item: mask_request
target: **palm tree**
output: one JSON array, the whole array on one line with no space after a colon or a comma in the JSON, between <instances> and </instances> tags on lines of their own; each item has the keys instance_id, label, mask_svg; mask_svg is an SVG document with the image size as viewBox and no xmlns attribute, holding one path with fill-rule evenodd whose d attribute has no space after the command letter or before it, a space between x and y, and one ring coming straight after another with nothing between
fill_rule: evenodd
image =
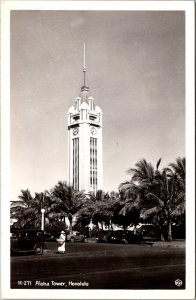
<instances>
[{"instance_id":1,"label":"palm tree","mask_svg":"<svg viewBox=\"0 0 196 300\"><path fill-rule=\"evenodd\" d=\"M170 173L172 177L174 173L177 176L179 189L185 193L186 177L186 163L185 158L178 157L176 160L176 163L170 163L168 168L167 169L169 173Z\"/></svg>"},{"instance_id":2,"label":"palm tree","mask_svg":"<svg viewBox=\"0 0 196 300\"><path fill-rule=\"evenodd\" d=\"M169 166L170 167L173 169L176 174L178 174L178 176L184 180L185 180L186 170L186 161L184 157L183 158L179 157L176 159L176 163L170 163Z\"/></svg>"},{"instance_id":3,"label":"palm tree","mask_svg":"<svg viewBox=\"0 0 196 300\"><path fill-rule=\"evenodd\" d=\"M153 191L156 187L156 178L159 173L159 166L161 161L161 157L157 162L156 166L156 170L152 164L143 159L139 161L135 164L136 168L132 168L127 171L127 173L132 175L132 176L131 180L121 184L119 188L121 192L122 191L123 191L125 195L125 199L127 200L131 197L132 199L133 197L138 198L136 202L139 209L140 208L147 192ZM139 195L139 197L136 196Z\"/></svg>"},{"instance_id":4,"label":"palm tree","mask_svg":"<svg viewBox=\"0 0 196 300\"><path fill-rule=\"evenodd\" d=\"M121 211L125 214L131 212L131 210L136 208L141 209L142 220L151 222L157 225L161 233L161 239L163 239L163 231L166 223L168 227L167 234L168 232L168 240L172 240L171 225L172 218L176 217L183 213L185 209L183 195L185 184L185 159L178 158L176 164L169 164L170 168L166 168L163 172L158 171L161 160L160 158L156 165L156 169L144 159L136 163L136 168L129 169L128 172L132 174L132 180L121 185L120 188L125 190L125 196L126 200L125 205ZM129 200L129 196L131 193L140 195L136 202Z\"/></svg>"},{"instance_id":5,"label":"palm tree","mask_svg":"<svg viewBox=\"0 0 196 300\"><path fill-rule=\"evenodd\" d=\"M21 195L18 196L18 197L21 201L26 202L31 201L33 198L29 190L27 189L25 190L21 190Z\"/></svg>"},{"instance_id":6,"label":"palm tree","mask_svg":"<svg viewBox=\"0 0 196 300\"><path fill-rule=\"evenodd\" d=\"M40 228L41 226L41 209L44 208L45 210L45 222L46 228L51 222L52 218L50 217L51 211L51 196L49 192L47 191L39 193L35 193L35 197L32 197L32 196L29 190L25 190L21 190L21 194L17 197L21 200L15 201L11 203L11 217L17 219L17 223L14 223L14 227L23 228Z\"/></svg>"},{"instance_id":7,"label":"palm tree","mask_svg":"<svg viewBox=\"0 0 196 300\"><path fill-rule=\"evenodd\" d=\"M72 233L72 228L73 218L81 208L84 202L85 198L85 196L83 192L74 190L73 186L68 185L65 181L59 181L55 187L51 190L52 200L51 210L55 212L59 212L61 216L65 217L66 216L68 217L70 225L69 229Z\"/></svg>"},{"instance_id":8,"label":"palm tree","mask_svg":"<svg viewBox=\"0 0 196 300\"><path fill-rule=\"evenodd\" d=\"M165 169L161 172L157 173L155 187L154 191L149 192L145 195L148 200L145 207L141 210L141 217L145 220L150 218L152 220L154 219L161 229L163 229L163 225L167 225L168 229L167 231L168 237L168 241L172 241L172 233L171 228L172 222L172 218L177 215L184 212L184 200L183 193L179 193L178 184L178 177L174 174L173 176L169 175Z\"/></svg>"},{"instance_id":9,"label":"palm tree","mask_svg":"<svg viewBox=\"0 0 196 300\"><path fill-rule=\"evenodd\" d=\"M83 226L83 227L87 226L90 222L92 219L92 223L96 225L97 228L99 228L99 224L101 224L101 229L103 230L105 224L108 228L112 230L113 226L112 224L113 224L116 219L114 216L115 212L117 208L118 204L117 204L119 196L117 192L106 193L102 190L98 190L95 194L93 193L89 193L85 202L81 208L78 214L78 220Z\"/></svg>"},{"instance_id":10,"label":"palm tree","mask_svg":"<svg viewBox=\"0 0 196 300\"><path fill-rule=\"evenodd\" d=\"M146 159L142 159L135 164L136 168L128 169L127 173L132 175L131 180L120 184L119 188L121 199L124 200L124 203L121 210L120 209L119 214L126 217L125 222L127 225L127 217L130 224L134 224L134 231L136 234L136 227L140 220L140 211L142 207L145 198L145 194L154 188L155 177L159 167L161 159L159 159L156 166L156 171L152 164L146 161Z\"/></svg>"},{"instance_id":11,"label":"palm tree","mask_svg":"<svg viewBox=\"0 0 196 300\"><path fill-rule=\"evenodd\" d=\"M17 219L17 223L14 223L14 227L23 228L23 227L28 228L39 228L40 226L40 219L41 221L40 213L41 209L39 210L38 208L40 204L38 199L36 198L34 199L31 194L29 190L28 189L26 190L21 190L21 194L17 197L21 200L17 201L13 201L15 202L11 204L11 217Z\"/></svg>"},{"instance_id":12,"label":"palm tree","mask_svg":"<svg viewBox=\"0 0 196 300\"><path fill-rule=\"evenodd\" d=\"M140 211L142 198L142 191L140 187L140 185L137 185L131 181L127 181L125 182L120 184L119 189L119 193L122 205L121 208L118 213L121 217L121 222L125 221L124 222L124 224L125 230L127 226L134 225L134 233L136 233L136 227L140 221ZM123 217L125 218L123 220L122 216Z\"/></svg>"},{"instance_id":13,"label":"palm tree","mask_svg":"<svg viewBox=\"0 0 196 300\"><path fill-rule=\"evenodd\" d=\"M134 168L128 169L127 173L132 175L132 179L131 180L132 182L143 186L144 187L148 187L149 185L153 185L154 180L154 176L155 172L154 168L151 163L149 163L145 160L147 159L142 159L135 164L136 168ZM158 162L157 165L159 166Z\"/></svg>"},{"instance_id":14,"label":"palm tree","mask_svg":"<svg viewBox=\"0 0 196 300\"><path fill-rule=\"evenodd\" d=\"M175 163L170 163L168 168L167 168L169 176L171 176L171 177L175 175L177 178L178 184L178 189L183 199L182 204L177 207L173 214L173 218L172 218L175 224L177 221L177 226L180 226L182 231L186 232L185 231L185 209L186 193L185 195L186 189L186 162L185 158L178 157Z\"/></svg>"},{"instance_id":15,"label":"palm tree","mask_svg":"<svg viewBox=\"0 0 196 300\"><path fill-rule=\"evenodd\" d=\"M107 204L109 197L108 193L106 193L102 190L98 190L95 194L93 193L89 193L86 200L84 204L81 208L79 213L80 217L80 219L83 218L87 220L92 221L98 228L98 223L102 223L101 224L103 230L103 223L109 224L109 213L107 209Z\"/></svg>"},{"instance_id":16,"label":"palm tree","mask_svg":"<svg viewBox=\"0 0 196 300\"><path fill-rule=\"evenodd\" d=\"M29 204L32 200L33 199L29 190L28 189L26 190L21 190L21 194L17 197L21 200L16 201L12 201L11 204L10 211L10 215L11 219L13 219L17 220L14 226L16 226L16 225L20 227L25 222L21 220L24 214L23 211L28 208Z\"/></svg>"}]
</instances>

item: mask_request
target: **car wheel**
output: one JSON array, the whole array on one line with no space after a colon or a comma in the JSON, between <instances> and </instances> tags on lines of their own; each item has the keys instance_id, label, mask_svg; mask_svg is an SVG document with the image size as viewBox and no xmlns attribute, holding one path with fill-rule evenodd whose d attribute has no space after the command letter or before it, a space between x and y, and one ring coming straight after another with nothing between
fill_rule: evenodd
<instances>
[{"instance_id":1,"label":"car wheel","mask_svg":"<svg viewBox=\"0 0 196 300\"><path fill-rule=\"evenodd\" d=\"M39 244L36 244L34 248L34 251L36 255L42 255L43 253L43 246Z\"/></svg>"},{"instance_id":2,"label":"car wheel","mask_svg":"<svg viewBox=\"0 0 196 300\"><path fill-rule=\"evenodd\" d=\"M73 237L69 240L73 243L75 242L75 239Z\"/></svg>"}]
</instances>

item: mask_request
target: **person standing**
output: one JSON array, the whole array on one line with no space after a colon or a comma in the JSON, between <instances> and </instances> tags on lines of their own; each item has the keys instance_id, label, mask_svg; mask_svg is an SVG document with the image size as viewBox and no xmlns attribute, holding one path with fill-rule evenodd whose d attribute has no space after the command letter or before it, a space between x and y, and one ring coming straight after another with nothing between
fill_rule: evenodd
<instances>
[{"instance_id":1,"label":"person standing","mask_svg":"<svg viewBox=\"0 0 196 300\"><path fill-rule=\"evenodd\" d=\"M59 245L58 250L59 253L63 253L64 255L65 251L65 246L66 236L65 231L61 231L61 233L59 239L57 240Z\"/></svg>"}]
</instances>

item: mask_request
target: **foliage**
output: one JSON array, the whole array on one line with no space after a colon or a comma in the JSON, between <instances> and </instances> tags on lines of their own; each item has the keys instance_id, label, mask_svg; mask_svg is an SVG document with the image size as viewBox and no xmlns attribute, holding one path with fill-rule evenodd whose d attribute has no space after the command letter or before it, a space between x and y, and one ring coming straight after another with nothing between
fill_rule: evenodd
<instances>
[{"instance_id":1,"label":"foliage","mask_svg":"<svg viewBox=\"0 0 196 300\"><path fill-rule=\"evenodd\" d=\"M123 214L128 216L130 213L130 219L131 221L131 216L130 212L136 212L140 211L139 217L135 220L139 223L139 221L152 223L159 227L161 234L161 238L164 239L164 232L167 227L167 238L170 242L172 239L172 234L171 230L172 221L177 220L177 218L185 214L185 159L178 158L175 164L170 164L168 168L166 168L161 171L158 169L160 165L161 159L159 159L156 165L156 169L144 159L136 163L136 168L129 169L128 173L133 175L131 181L120 185L120 190L124 192L126 201L122 210ZM134 193L137 197L133 197Z\"/></svg>"},{"instance_id":2,"label":"foliage","mask_svg":"<svg viewBox=\"0 0 196 300\"><path fill-rule=\"evenodd\" d=\"M85 196L83 192L74 190L73 186L68 185L65 181L59 181L51 191L52 201L52 208L54 212L58 212L57 211L61 213L61 216L67 216L69 220L70 224L70 231L72 231L72 228L73 218L81 208L85 200Z\"/></svg>"},{"instance_id":3,"label":"foliage","mask_svg":"<svg viewBox=\"0 0 196 300\"><path fill-rule=\"evenodd\" d=\"M14 223L14 227L21 228L40 228L41 226L41 211L42 205L43 193L38 194L37 192L34 198L33 198L29 190L25 190L21 190L21 194L17 197L21 200L13 202L12 201L11 208L11 218L15 218L18 221Z\"/></svg>"},{"instance_id":4,"label":"foliage","mask_svg":"<svg viewBox=\"0 0 196 300\"><path fill-rule=\"evenodd\" d=\"M110 197L108 193L104 193L102 190L98 190L95 195L93 193L89 193L86 198L85 202L81 208L78 215L78 223L82 224L84 226L82 227L87 226L92 220L92 223L98 226L98 223L100 223L103 229L103 224L105 224L109 226L111 218L113 213L111 207L111 201Z\"/></svg>"},{"instance_id":5,"label":"foliage","mask_svg":"<svg viewBox=\"0 0 196 300\"><path fill-rule=\"evenodd\" d=\"M69 220L71 232L75 217L77 221L74 227L84 232L91 222L92 222L98 231L100 223L103 230L105 224L111 230L115 224L125 229L130 226L136 226L140 223L150 223L156 225L159 229L162 237L172 241L172 229L185 231L185 217L186 213L185 206L185 193L186 179L185 158L178 157L175 163L170 163L167 168L160 170L161 159L157 160L156 168L150 163L143 159L137 162L134 168L130 168L127 172L131 175L131 180L121 183L117 192L106 193L99 189L96 194L90 193L85 195L83 191L75 191L73 187L69 185L64 181L60 181L49 191L38 193L33 197L28 189L22 190L18 201L12 201L10 210L12 218L17 220L13 226L19 228L41 228L41 209L45 208L45 229L48 231L59 231L67 228L66 221L66 216Z\"/></svg>"},{"instance_id":6,"label":"foliage","mask_svg":"<svg viewBox=\"0 0 196 300\"><path fill-rule=\"evenodd\" d=\"M41 229L41 209L44 208L45 210L45 230L58 230L65 229L65 225L61 220L61 214L53 212L52 201L51 194L47 191L43 193L35 193L35 197L32 197L30 192L27 188L27 190L21 190L21 194L17 197L22 200L12 202L11 207L11 218L18 220L13 225L13 227L18 228L28 228Z\"/></svg>"}]
</instances>

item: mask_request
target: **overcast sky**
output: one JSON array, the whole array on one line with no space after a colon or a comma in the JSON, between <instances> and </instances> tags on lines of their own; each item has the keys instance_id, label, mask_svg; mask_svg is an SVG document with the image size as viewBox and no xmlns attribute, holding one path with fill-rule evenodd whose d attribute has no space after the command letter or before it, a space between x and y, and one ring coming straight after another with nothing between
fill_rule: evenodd
<instances>
[{"instance_id":1,"label":"overcast sky","mask_svg":"<svg viewBox=\"0 0 196 300\"><path fill-rule=\"evenodd\" d=\"M118 190L119 183L131 178L126 173L127 169L133 167L138 160L144 158L155 165L158 159L162 158L162 167L185 155L185 52L184 46L185 40L185 20L183 11L106 11L11 11L11 200L16 200L22 189L29 188L32 194L52 188L60 180L68 180L67 110L73 105L82 85L83 51L83 43L86 43L87 82L96 105L100 106L103 111L103 147L104 191Z\"/></svg>"}]
</instances>

